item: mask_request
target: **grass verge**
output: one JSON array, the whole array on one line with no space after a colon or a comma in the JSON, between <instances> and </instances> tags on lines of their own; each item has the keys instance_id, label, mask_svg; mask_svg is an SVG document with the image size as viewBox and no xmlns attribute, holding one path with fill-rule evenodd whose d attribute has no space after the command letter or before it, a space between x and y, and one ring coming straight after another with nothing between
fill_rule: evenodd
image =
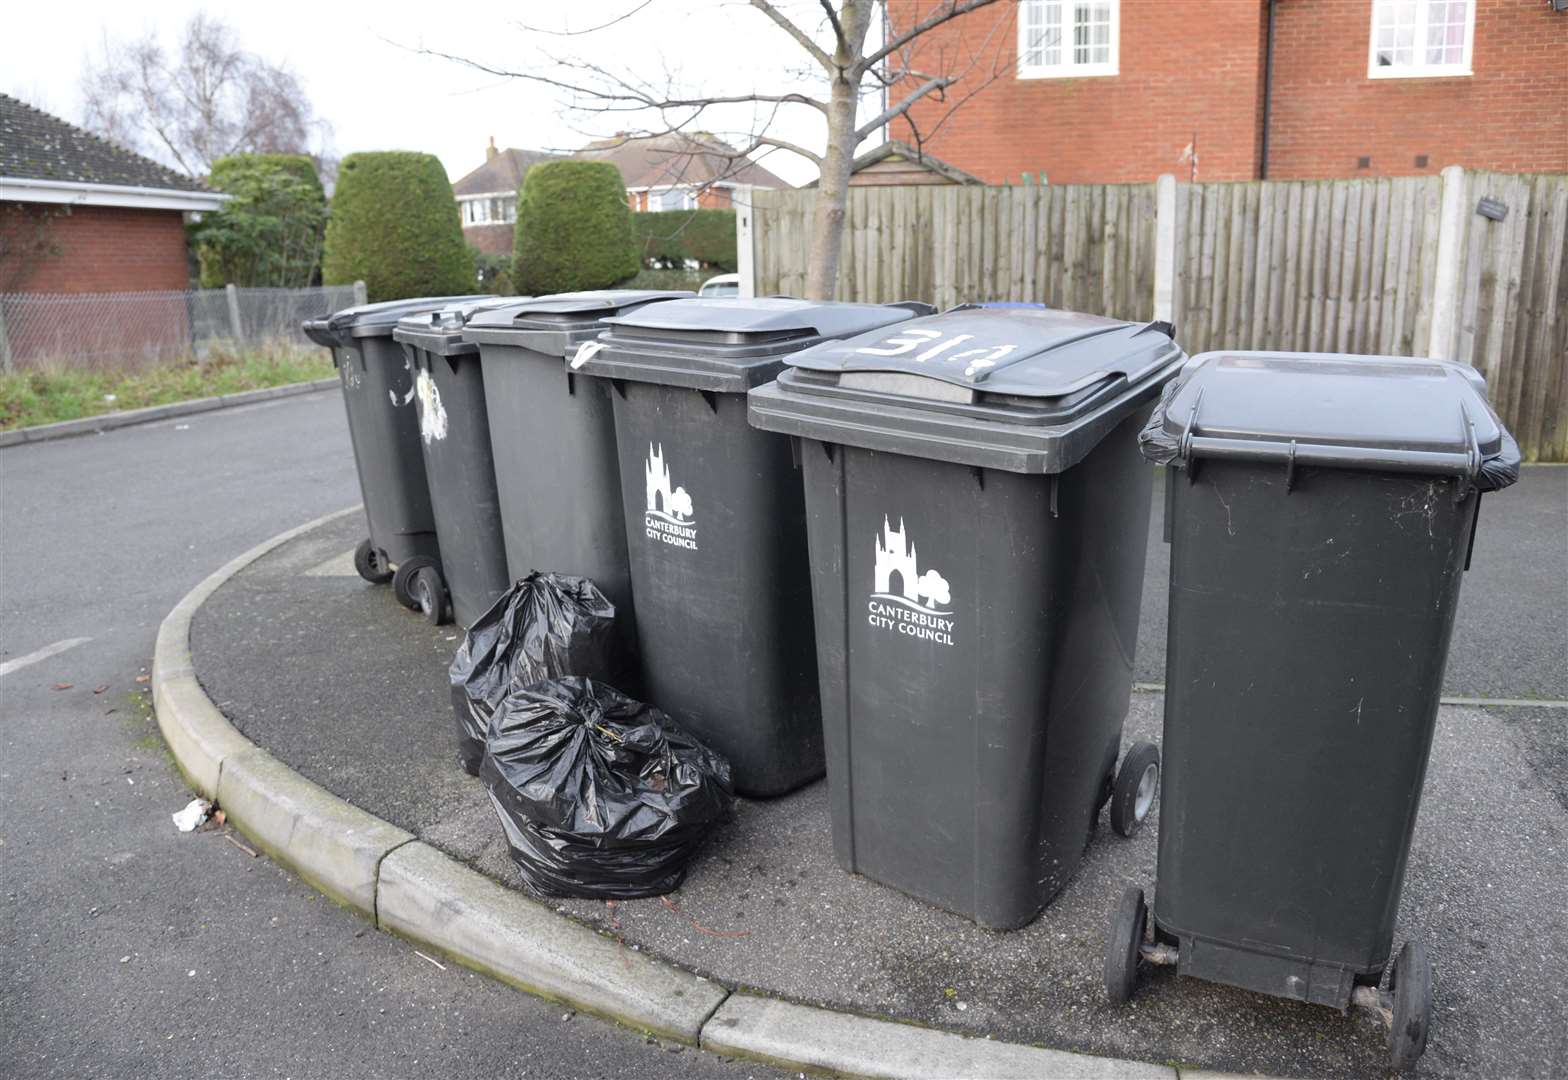
<instances>
[{"instance_id":1,"label":"grass verge","mask_svg":"<svg viewBox=\"0 0 1568 1080\"><path fill-rule=\"evenodd\" d=\"M213 352L200 364L194 358L131 371L43 369L0 374L0 431L331 377L334 368L324 349L282 346L234 353Z\"/></svg>"}]
</instances>

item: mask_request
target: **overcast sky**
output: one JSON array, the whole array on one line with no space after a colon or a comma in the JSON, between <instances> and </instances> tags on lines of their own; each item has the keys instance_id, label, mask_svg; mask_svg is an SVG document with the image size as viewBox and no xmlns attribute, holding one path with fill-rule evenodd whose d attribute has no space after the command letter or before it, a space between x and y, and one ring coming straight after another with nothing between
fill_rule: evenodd
<instances>
[{"instance_id":1,"label":"overcast sky","mask_svg":"<svg viewBox=\"0 0 1568 1080\"><path fill-rule=\"evenodd\" d=\"M274 62L284 62L301 78L319 116L333 125L332 149L338 156L361 150L414 149L435 153L454 180L481 163L489 136L500 146L574 150L591 136L614 133L614 118L573 116L561 108L558 91L495 77L412 52L422 46L512 68L537 63L542 54L578 55L613 64L664 84L667 72L688 88L727 93L780 89L805 66L798 46L742 0L655 0L611 28L571 37L553 37L518 27L519 19L556 30L593 28L637 8L642 0L534 0L506 3L387 0L376 4L288 1L236 4L160 0L155 12L123 0L78 0L64 9L43 1L9 5L0 89L75 123L82 122L81 72L105 40L128 40L156 31L171 48L188 18L199 10L220 16L234 28L243 47ZM824 144L823 119L814 111L796 106L779 114L775 134L819 151ZM764 164L794 184L814 179L815 167L799 158L776 152ZM798 0L782 5L813 30L821 11L815 0ZM749 124L749 110L701 125L708 130L736 130Z\"/></svg>"}]
</instances>

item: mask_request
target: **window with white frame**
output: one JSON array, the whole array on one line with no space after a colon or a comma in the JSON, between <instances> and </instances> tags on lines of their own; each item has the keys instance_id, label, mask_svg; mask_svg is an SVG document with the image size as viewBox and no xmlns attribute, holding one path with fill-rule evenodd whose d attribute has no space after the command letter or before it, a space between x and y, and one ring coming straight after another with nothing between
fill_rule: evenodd
<instances>
[{"instance_id":1,"label":"window with white frame","mask_svg":"<svg viewBox=\"0 0 1568 1080\"><path fill-rule=\"evenodd\" d=\"M1118 71L1119 23L1119 0L1091 0L1084 2L1069 0L1020 0L1018 7L1018 78L1049 78L1116 75Z\"/></svg>"},{"instance_id":2,"label":"window with white frame","mask_svg":"<svg viewBox=\"0 0 1568 1080\"><path fill-rule=\"evenodd\" d=\"M659 211L686 210L697 209L696 195L689 189L685 188L673 187L650 192L650 209Z\"/></svg>"},{"instance_id":3,"label":"window with white frame","mask_svg":"<svg viewBox=\"0 0 1568 1080\"><path fill-rule=\"evenodd\" d=\"M1476 0L1373 0L1369 52L1369 77L1380 78L1470 76Z\"/></svg>"}]
</instances>

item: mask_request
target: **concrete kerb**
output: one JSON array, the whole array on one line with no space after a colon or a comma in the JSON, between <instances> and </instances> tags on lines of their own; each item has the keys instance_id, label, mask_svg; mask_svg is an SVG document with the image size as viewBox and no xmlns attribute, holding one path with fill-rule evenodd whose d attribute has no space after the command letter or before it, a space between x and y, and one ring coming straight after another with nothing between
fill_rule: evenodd
<instances>
[{"instance_id":1,"label":"concrete kerb","mask_svg":"<svg viewBox=\"0 0 1568 1080\"><path fill-rule=\"evenodd\" d=\"M0 433L0 448L89 434L94 434L134 425L328 389L339 385L336 377L198 399L16 429Z\"/></svg>"},{"instance_id":2,"label":"concrete kerb","mask_svg":"<svg viewBox=\"0 0 1568 1080\"><path fill-rule=\"evenodd\" d=\"M155 646L152 685L158 723L178 766L195 789L220 803L233 822L273 858L337 901L372 918L380 929L409 939L527 992L565 1002L639 1031L721 1053L814 1072L871 1077L1060 1077L1072 1080L1118 1077L1178 1080L1176 1068L1006 1043L742 993L621 944L497 883L296 774L233 727L199 686L189 647L190 623L203 601L240 570L302 533L359 509L356 505L279 534L234 559L196 586L162 621ZM1183 1077L1217 1076L1182 1069Z\"/></svg>"}]
</instances>

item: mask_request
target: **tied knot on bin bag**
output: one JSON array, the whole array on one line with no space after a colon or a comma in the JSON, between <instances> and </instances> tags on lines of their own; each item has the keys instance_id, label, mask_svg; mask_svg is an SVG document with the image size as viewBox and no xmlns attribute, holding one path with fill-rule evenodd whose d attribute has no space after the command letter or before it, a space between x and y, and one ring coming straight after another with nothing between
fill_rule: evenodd
<instances>
[{"instance_id":1,"label":"tied knot on bin bag","mask_svg":"<svg viewBox=\"0 0 1568 1080\"><path fill-rule=\"evenodd\" d=\"M500 703L514 687L568 675L610 678L615 657L613 631L616 609L591 580L563 574L534 572L521 579L469 628L448 671L457 730L459 761L468 772L476 775L483 755L487 728Z\"/></svg>"},{"instance_id":2,"label":"tied knot on bin bag","mask_svg":"<svg viewBox=\"0 0 1568 1080\"><path fill-rule=\"evenodd\" d=\"M566 677L517 687L502 700L492 719L480 774L505 832L510 851L526 887L536 894L555 897L630 899L664 895L680 885L686 865L714 828L732 812L734 800L728 761L673 725L664 713L587 677Z\"/></svg>"}]
</instances>

